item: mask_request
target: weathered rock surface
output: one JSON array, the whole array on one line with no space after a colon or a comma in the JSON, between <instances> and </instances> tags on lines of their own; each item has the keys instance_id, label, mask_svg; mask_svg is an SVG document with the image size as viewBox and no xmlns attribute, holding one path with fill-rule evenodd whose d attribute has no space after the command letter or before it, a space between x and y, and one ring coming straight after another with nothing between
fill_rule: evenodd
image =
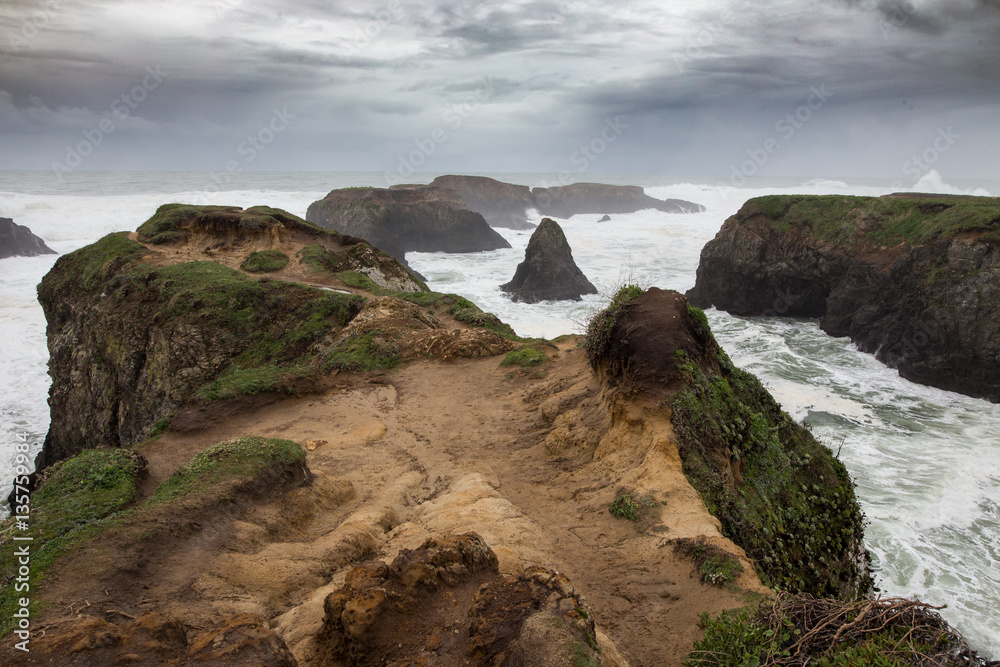
<instances>
[{"instance_id":1,"label":"weathered rock surface","mask_svg":"<svg viewBox=\"0 0 1000 667\"><path fill-rule=\"evenodd\" d=\"M699 212L705 210L702 205L678 199L659 200L645 194L643 188L636 186L621 186L591 183L577 183L569 185L544 188L532 188L532 194L536 207L540 214L564 218L583 213L599 213L604 214L627 213L645 209L654 209L670 213L684 213Z\"/></svg>"},{"instance_id":2,"label":"weathered rock surface","mask_svg":"<svg viewBox=\"0 0 1000 667\"><path fill-rule=\"evenodd\" d=\"M588 604L564 575L535 566L518 577L499 575L497 556L475 532L460 535L429 539L418 550L403 550L390 565L375 560L353 568L343 586L326 597L324 623L318 639L318 654L327 658L328 664L422 666L462 664L477 665L568 665L578 655L588 658L592 666L605 664L597 650L596 630Z\"/></svg>"},{"instance_id":3,"label":"weathered rock surface","mask_svg":"<svg viewBox=\"0 0 1000 667\"><path fill-rule=\"evenodd\" d=\"M551 219L545 217L532 235L527 246L524 260L519 264L511 281L501 286L502 291L510 293L512 300L530 303L548 300L579 300L583 294L596 294L597 290L574 262L571 249L560 226Z\"/></svg>"},{"instance_id":4,"label":"weathered rock surface","mask_svg":"<svg viewBox=\"0 0 1000 667\"><path fill-rule=\"evenodd\" d=\"M491 226L518 229L531 229L534 225L527 220L526 211L535 207L535 200L529 187L506 183L488 177L449 175L436 177L431 185L455 189L469 209L480 213Z\"/></svg>"},{"instance_id":5,"label":"weathered rock surface","mask_svg":"<svg viewBox=\"0 0 1000 667\"><path fill-rule=\"evenodd\" d=\"M748 201L703 249L695 287L687 293L692 302L703 307L713 306L740 315L779 315L820 318L821 329L834 336L849 336L861 350L871 353L909 380L1000 402L1000 200L994 198L907 196L897 194L884 198L844 197L766 197Z\"/></svg>"},{"instance_id":6,"label":"weathered rock surface","mask_svg":"<svg viewBox=\"0 0 1000 667\"><path fill-rule=\"evenodd\" d=\"M85 667L108 667L124 665L153 666L166 665L193 665L247 667L262 665L277 667L296 667L297 663L280 637L272 631L264 620L248 614L235 615L203 631L189 631L184 622L168 614L154 612L143 615L130 622L116 624L96 616L84 616L69 626L50 630L30 643L31 653L19 658L15 653L11 665L44 665L54 664Z\"/></svg>"},{"instance_id":7,"label":"weathered rock surface","mask_svg":"<svg viewBox=\"0 0 1000 667\"><path fill-rule=\"evenodd\" d=\"M456 193L450 189L423 186L387 189L367 188L351 188L331 191L324 199L312 203L308 209L306 219L322 227L362 238L404 263L406 251L463 253L484 251L510 247L509 243L489 226L481 214L462 208L454 208Z\"/></svg>"},{"instance_id":8,"label":"weathered rock surface","mask_svg":"<svg viewBox=\"0 0 1000 667\"><path fill-rule=\"evenodd\" d=\"M19 225L9 218L0 218L0 259L16 256L23 256L30 257L45 254L56 254L56 252L47 246L42 239L35 235L25 226Z\"/></svg>"}]
</instances>

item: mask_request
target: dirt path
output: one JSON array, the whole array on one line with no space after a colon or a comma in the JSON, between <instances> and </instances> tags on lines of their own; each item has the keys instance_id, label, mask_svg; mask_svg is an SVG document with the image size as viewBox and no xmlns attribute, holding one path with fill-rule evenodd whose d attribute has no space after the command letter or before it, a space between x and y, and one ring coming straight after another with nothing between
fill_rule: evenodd
<instances>
[{"instance_id":1,"label":"dirt path","mask_svg":"<svg viewBox=\"0 0 1000 667\"><path fill-rule=\"evenodd\" d=\"M280 437L314 445L307 461L315 482L250 510L236 520L230 517L204 527L169 553L160 554L119 588L82 592L97 607L138 615L155 608L203 626L235 613L253 613L271 621L303 666L316 663L314 639L322 621L324 597L341 584L350 565L374 556L389 561L403 548L415 548L431 535L476 531L498 555L502 572L518 573L531 564L556 569L567 575L587 599L605 636L606 659L617 649L632 667L679 664L698 636L697 615L743 604L743 595L699 582L691 561L675 555L665 539L702 536L735 554L743 553L725 539L682 476L668 420L635 400L621 401L604 392L571 339L549 350L555 360L540 371L502 368L498 358L449 362L416 361L389 373L356 379L355 384L320 395L257 405L252 412L227 417L195 434L169 431L145 450L151 474L145 488L150 490L199 451L212 444L241 435ZM633 522L613 517L607 510L620 486L652 495L658 502L641 533ZM79 579L48 589L53 598L81 595ZM760 589L755 577L748 571L738 583L746 589Z\"/></svg>"}]
</instances>

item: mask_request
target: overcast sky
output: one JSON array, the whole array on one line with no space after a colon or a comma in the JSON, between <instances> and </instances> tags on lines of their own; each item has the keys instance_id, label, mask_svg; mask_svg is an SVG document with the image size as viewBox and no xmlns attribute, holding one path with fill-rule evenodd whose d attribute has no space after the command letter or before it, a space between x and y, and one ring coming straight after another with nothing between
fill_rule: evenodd
<instances>
[{"instance_id":1,"label":"overcast sky","mask_svg":"<svg viewBox=\"0 0 1000 667\"><path fill-rule=\"evenodd\" d=\"M1000 0L671 0L620 2L529 0L510 2L266 0L2 0L0 7L0 169L195 170L253 170L533 172L644 173L739 180L742 175L813 177L886 177L912 183L931 168L948 178L1000 178Z\"/></svg>"}]
</instances>

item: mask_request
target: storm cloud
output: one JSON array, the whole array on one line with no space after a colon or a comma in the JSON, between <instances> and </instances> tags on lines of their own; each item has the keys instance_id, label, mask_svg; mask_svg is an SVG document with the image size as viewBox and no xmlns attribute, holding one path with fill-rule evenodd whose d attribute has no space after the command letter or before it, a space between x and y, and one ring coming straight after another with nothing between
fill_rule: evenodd
<instances>
[{"instance_id":1,"label":"storm cloud","mask_svg":"<svg viewBox=\"0 0 1000 667\"><path fill-rule=\"evenodd\" d=\"M7 1L0 8L0 169L48 169L73 162L80 169L222 170L230 163L248 170L380 171L405 177L409 171L652 173L734 179L749 159L760 175L815 177L910 177L904 166L947 132L952 140L932 165L946 177L1000 179L1000 113L1000 3L996 0L728 0L676 3L638 1L615 4L585 0L530 0L488 3L380 0L374 3L271 0L204 0L196 2L121 0ZM611 143L597 141L609 121L622 128ZM574 164L570 158L593 142L592 159Z\"/></svg>"}]
</instances>

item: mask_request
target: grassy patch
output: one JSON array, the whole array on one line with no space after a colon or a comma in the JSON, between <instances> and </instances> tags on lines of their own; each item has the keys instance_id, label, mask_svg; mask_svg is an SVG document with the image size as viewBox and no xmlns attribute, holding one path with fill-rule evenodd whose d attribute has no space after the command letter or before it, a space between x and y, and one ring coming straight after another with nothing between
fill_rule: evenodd
<instances>
[{"instance_id":1,"label":"grassy patch","mask_svg":"<svg viewBox=\"0 0 1000 667\"><path fill-rule=\"evenodd\" d=\"M673 545L674 551L692 559L698 569L701 582L724 587L735 582L744 569L738 558L722 549L700 539L681 538L669 541Z\"/></svg>"},{"instance_id":2,"label":"grassy patch","mask_svg":"<svg viewBox=\"0 0 1000 667\"><path fill-rule=\"evenodd\" d=\"M243 395L252 395L269 392L295 393L294 386L299 380L315 380L316 373L311 366L303 364L284 366L266 364L261 366L246 368L231 367L226 373L199 389L197 396L205 403L233 398Z\"/></svg>"},{"instance_id":3,"label":"grassy patch","mask_svg":"<svg viewBox=\"0 0 1000 667\"><path fill-rule=\"evenodd\" d=\"M237 233L254 233L279 224L285 228L306 231L312 234L337 235L330 230L325 230L283 210L264 206L251 207L245 210L232 206L202 206L172 203L160 206L153 215L137 229L139 241L152 244L162 244L184 239L189 231Z\"/></svg>"},{"instance_id":4,"label":"grassy patch","mask_svg":"<svg viewBox=\"0 0 1000 667\"><path fill-rule=\"evenodd\" d=\"M58 258L53 268L45 277L39 287L39 292L46 291L55 296L64 298L72 289L94 290L113 276L136 262L149 252L143 245L129 239L126 232L118 232L106 236L94 243Z\"/></svg>"},{"instance_id":5,"label":"grassy patch","mask_svg":"<svg viewBox=\"0 0 1000 667\"><path fill-rule=\"evenodd\" d=\"M393 368L399 363L399 348L395 341L385 337L378 331L369 331L363 335L351 337L331 348L323 357L323 370L327 372L338 370L353 372Z\"/></svg>"},{"instance_id":6,"label":"grassy patch","mask_svg":"<svg viewBox=\"0 0 1000 667\"><path fill-rule=\"evenodd\" d=\"M738 369L720 352L721 373L707 375L691 361L681 365L687 385L671 399L672 420L679 440L684 472L709 509L722 523L723 533L746 551L766 584L774 588L823 596L839 596L844 583L857 582L859 595L865 595L872 587L862 543L865 520L854 495L853 484L844 466L802 427L791 420L754 376Z\"/></svg>"},{"instance_id":7,"label":"grassy patch","mask_svg":"<svg viewBox=\"0 0 1000 667\"><path fill-rule=\"evenodd\" d=\"M496 315L482 311L479 307L467 299L453 295L448 296L456 300L448 311L456 320L474 327L485 328L513 341L519 339L511 327L499 319Z\"/></svg>"},{"instance_id":8,"label":"grassy patch","mask_svg":"<svg viewBox=\"0 0 1000 667\"><path fill-rule=\"evenodd\" d=\"M317 244L311 244L303 247L297 254L300 264L317 271L326 272L335 274L351 269L343 256Z\"/></svg>"},{"instance_id":9,"label":"grassy patch","mask_svg":"<svg viewBox=\"0 0 1000 667\"><path fill-rule=\"evenodd\" d=\"M215 445L196 455L190 462L161 484L147 502L147 507L211 491L226 479L253 479L265 468L274 464L304 464L306 453L298 443L287 440L256 437L242 437Z\"/></svg>"},{"instance_id":10,"label":"grassy patch","mask_svg":"<svg viewBox=\"0 0 1000 667\"><path fill-rule=\"evenodd\" d=\"M608 306L594 315L588 323L584 346L592 366L606 353L611 341L611 334L627 304L643 293L642 288L634 284L626 284L620 288L612 298Z\"/></svg>"},{"instance_id":11,"label":"grassy patch","mask_svg":"<svg viewBox=\"0 0 1000 667\"><path fill-rule=\"evenodd\" d=\"M524 368L528 368L535 367L547 362L551 361L550 357L542 350L532 346L525 346L507 353L500 365L503 366L510 366L515 365Z\"/></svg>"},{"instance_id":12,"label":"grassy patch","mask_svg":"<svg viewBox=\"0 0 1000 667\"><path fill-rule=\"evenodd\" d=\"M240 265L241 270L251 273L267 273L281 270L290 262L289 257L284 253L279 250L271 250L257 251L250 254L246 260Z\"/></svg>"},{"instance_id":13,"label":"grassy patch","mask_svg":"<svg viewBox=\"0 0 1000 667\"><path fill-rule=\"evenodd\" d=\"M632 521L636 524L637 531L644 532L648 523L657 518L657 513L658 504L651 494L640 496L629 490L622 488L616 494L616 498L609 506L609 512L616 517Z\"/></svg>"},{"instance_id":14,"label":"grassy patch","mask_svg":"<svg viewBox=\"0 0 1000 667\"><path fill-rule=\"evenodd\" d=\"M752 199L746 202L737 215L743 219L759 216L766 219L766 223L781 231L798 229L817 239L846 245L869 244L892 246L900 243L909 245L926 243L938 238L948 238L963 232L1000 233L1000 198L934 198L916 199L869 197L788 195L772 195Z\"/></svg>"},{"instance_id":15,"label":"grassy patch","mask_svg":"<svg viewBox=\"0 0 1000 667\"><path fill-rule=\"evenodd\" d=\"M859 665L882 667L907 667L917 664L929 664L953 667L978 663L976 655L958 633L948 626L932 608L916 601L895 598L844 603L837 601L782 595L773 601L765 601L737 610L725 611L714 619L703 613L700 624L705 628L705 637L696 643L684 663L688 667L742 667L764 665L815 665L819 667L853 667Z\"/></svg>"},{"instance_id":16,"label":"grassy patch","mask_svg":"<svg viewBox=\"0 0 1000 667\"><path fill-rule=\"evenodd\" d=\"M345 285L359 289L372 290L378 286L365 274L357 271L345 271L336 274L336 277L342 281Z\"/></svg>"},{"instance_id":17,"label":"grassy patch","mask_svg":"<svg viewBox=\"0 0 1000 667\"><path fill-rule=\"evenodd\" d=\"M0 553L0 574L3 580L3 591L0 595L0 637L13 628L12 615L21 596L33 599L31 610L37 609L37 588L47 571L58 558L76 545L92 537L106 518L119 512L135 500L139 479L145 470L145 460L130 450L118 449L86 450L73 458L56 464L47 470L47 480L31 497L28 531L19 530L13 517L0 524L0 540L5 546ZM19 564L14 548L25 544L30 548L30 593L16 590ZM32 542L14 542L14 536L33 536Z\"/></svg>"}]
</instances>

